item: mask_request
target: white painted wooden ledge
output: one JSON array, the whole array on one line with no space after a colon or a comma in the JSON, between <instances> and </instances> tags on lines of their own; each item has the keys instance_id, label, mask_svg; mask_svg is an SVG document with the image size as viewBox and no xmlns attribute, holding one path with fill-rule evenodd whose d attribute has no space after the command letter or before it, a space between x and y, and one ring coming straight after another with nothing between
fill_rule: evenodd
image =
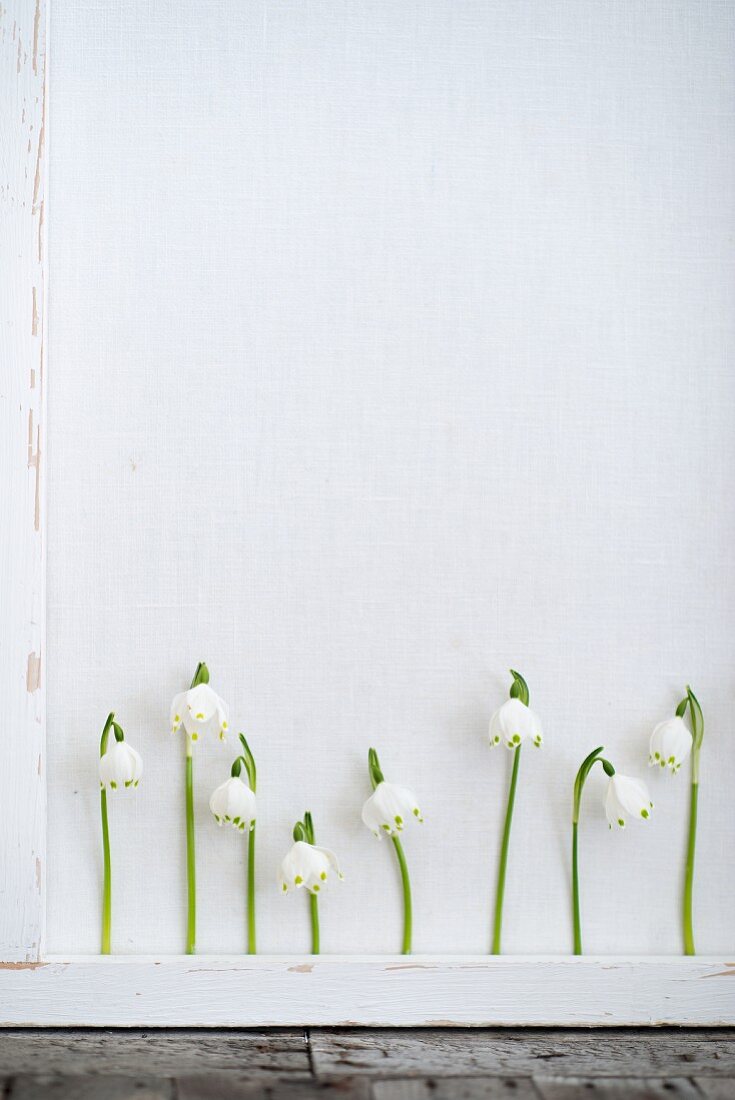
<instances>
[{"instance_id":1,"label":"white painted wooden ledge","mask_svg":"<svg viewBox=\"0 0 735 1100\"><path fill-rule=\"evenodd\" d=\"M66 958L52 957L42 962L0 964L0 1025L5 1026L289 1026L316 1025L401 1026L508 1026L735 1025L735 962L719 958L589 957L508 957L466 956L365 957L119 956L106 958L79 956Z\"/></svg>"}]
</instances>

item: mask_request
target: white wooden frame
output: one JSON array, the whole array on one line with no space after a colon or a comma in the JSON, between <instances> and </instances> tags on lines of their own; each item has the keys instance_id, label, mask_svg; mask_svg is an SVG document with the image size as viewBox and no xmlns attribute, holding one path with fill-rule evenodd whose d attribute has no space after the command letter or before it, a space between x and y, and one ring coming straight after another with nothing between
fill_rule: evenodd
<instances>
[{"instance_id":1,"label":"white wooden frame","mask_svg":"<svg viewBox=\"0 0 735 1100\"><path fill-rule=\"evenodd\" d=\"M10 0L0 11L0 164L4 173L0 211L2 310L0 333L3 367L0 429L5 509L0 532L0 559L3 565L3 614L0 624L2 696L5 706L3 766L0 770L0 818L3 846L0 901L0 1025L211 1026L332 1025L735 1025L735 962L717 958L389 957L45 957L43 943L45 913L44 628L45 606L44 564L46 251L46 176L47 0Z\"/></svg>"}]
</instances>

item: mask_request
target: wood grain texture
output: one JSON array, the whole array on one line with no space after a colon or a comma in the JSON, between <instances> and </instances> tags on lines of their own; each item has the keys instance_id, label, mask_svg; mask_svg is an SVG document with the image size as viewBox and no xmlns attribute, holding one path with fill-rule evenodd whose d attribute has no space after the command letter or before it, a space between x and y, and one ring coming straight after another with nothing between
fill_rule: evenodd
<instances>
[{"instance_id":1,"label":"wood grain texture","mask_svg":"<svg viewBox=\"0 0 735 1100\"><path fill-rule=\"evenodd\" d=\"M311 1036L312 1061L316 1074L323 1078L348 1072L391 1077L443 1075L449 1072L457 1076L590 1076L686 1077L695 1074L727 1077L735 1074L735 1037L731 1031L709 1032L666 1030L642 1032L585 1030L566 1032L544 1030L389 1031L379 1030L312 1031Z\"/></svg>"},{"instance_id":2,"label":"wood grain texture","mask_svg":"<svg viewBox=\"0 0 735 1100\"><path fill-rule=\"evenodd\" d=\"M0 323L0 468L3 508L0 526L0 560L3 582L0 624L0 696L3 702L2 745L3 766L0 770L0 833L2 837L2 862L0 868L0 960L27 961L39 958L44 931L45 831L44 722L45 680L45 550L44 505L45 497L44 430L46 292L45 257L46 0L9 0L0 7Z\"/></svg>"},{"instance_id":3,"label":"wood grain texture","mask_svg":"<svg viewBox=\"0 0 735 1100\"><path fill-rule=\"evenodd\" d=\"M55 1076L36 1075L19 1077L11 1081L8 1096L14 1100L174 1100L174 1082L170 1079L145 1076Z\"/></svg>"},{"instance_id":4,"label":"wood grain texture","mask_svg":"<svg viewBox=\"0 0 735 1100\"><path fill-rule=\"evenodd\" d=\"M695 1076L694 1081L703 1097L707 1098L707 1100L731 1100L735 1095L735 1074L731 1077L703 1077Z\"/></svg>"},{"instance_id":5,"label":"wood grain texture","mask_svg":"<svg viewBox=\"0 0 735 1100\"><path fill-rule=\"evenodd\" d=\"M313 957L173 956L161 958L112 956L53 959L34 967L0 968L0 1022L4 1025L93 1026L198 1026L245 1027L330 1025L446 1027L529 1024L574 1026L657 1025L684 1023L714 1026L735 1023L735 968L719 959L645 959L441 957ZM340 1037L327 1034L316 1039L313 1053L319 1067L338 1066L341 1052L350 1064L363 1055L368 1065L383 1057L370 1035ZM420 1051L415 1038L407 1040L406 1057L413 1066ZM468 1056L480 1068L476 1046L468 1043ZM494 1048L485 1043L478 1048L494 1059Z\"/></svg>"},{"instance_id":6,"label":"wood grain texture","mask_svg":"<svg viewBox=\"0 0 735 1100\"><path fill-rule=\"evenodd\" d=\"M181 1029L172 1032L110 1031L94 1030L70 1032L63 1029L0 1031L0 1075L5 1077L42 1072L47 1074L104 1075L127 1076L144 1070L146 1075L166 1077L246 1070L250 1076L260 1078L268 1074L308 1076L310 1069L306 1038L303 1030L259 1032L255 1031L234 1031L223 1034Z\"/></svg>"},{"instance_id":7,"label":"wood grain texture","mask_svg":"<svg viewBox=\"0 0 735 1100\"><path fill-rule=\"evenodd\" d=\"M601 1100L678 1100L701 1100L701 1095L695 1084L686 1078L648 1079L626 1077L615 1079L568 1077L570 1078L553 1077L551 1078L535 1078L534 1083L543 1100L579 1100L583 1097L592 1097Z\"/></svg>"},{"instance_id":8,"label":"wood grain texture","mask_svg":"<svg viewBox=\"0 0 735 1100\"><path fill-rule=\"evenodd\" d=\"M180 1077L176 1080L177 1100L267 1100L315 1100L319 1097L335 1100L371 1100L370 1082L364 1078L341 1078L327 1083L293 1078L283 1078L272 1080L254 1080L249 1074L203 1075Z\"/></svg>"},{"instance_id":9,"label":"wood grain texture","mask_svg":"<svg viewBox=\"0 0 735 1100\"><path fill-rule=\"evenodd\" d=\"M538 1100L538 1094L530 1078L477 1077L473 1078L451 1077L431 1077L424 1079L409 1078L394 1080L377 1081L372 1084L372 1100Z\"/></svg>"}]
</instances>

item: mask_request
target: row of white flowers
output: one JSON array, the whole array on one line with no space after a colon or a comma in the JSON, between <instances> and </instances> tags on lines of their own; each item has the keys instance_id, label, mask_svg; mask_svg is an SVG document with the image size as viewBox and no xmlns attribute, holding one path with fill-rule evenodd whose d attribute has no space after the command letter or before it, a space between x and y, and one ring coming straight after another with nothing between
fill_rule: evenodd
<instances>
[{"instance_id":1,"label":"row of white flowers","mask_svg":"<svg viewBox=\"0 0 735 1100\"><path fill-rule=\"evenodd\" d=\"M188 893L189 915L187 951L195 951L196 903L193 802L193 746L202 738L227 738L230 708L210 686L207 666L199 664L190 688L176 695L171 706L170 727L174 734L183 728L186 738L187 788L186 792ZM495 711L490 721L488 739L491 747L502 745L515 754L500 858L492 950L500 952L505 877L521 747L527 743L541 749L544 740L541 720L530 706L528 687L522 676L513 670L510 698ZM374 790L362 807L362 821L378 839L387 835L394 843L403 885L404 903L403 952L411 949L412 915L410 879L400 837L407 822L424 820L416 798L409 788L386 781L374 748L368 754L368 773ZM649 820L654 806L643 780L618 773L599 747L581 765L574 784L572 869L575 951L581 954L577 833L582 792L589 771L599 762L609 777L603 804L610 828L624 828L630 820ZM216 822L248 835L249 951L255 951L254 833L257 814L255 759L243 734L238 735L243 750L233 763L230 776L213 791L208 804ZM138 787L144 767L140 754L126 742L123 731L111 713L105 725L100 746L99 775L101 790L104 864L103 921L102 952L110 951L111 902L109 834L106 793ZM318 896L333 877L344 878L334 851L316 844L312 816L308 813L294 826L292 846L279 866L278 881L284 894L303 888L310 896L314 952L319 951ZM673 716L658 724L650 736L649 765L677 774L694 749L693 771L694 797L698 780L698 754L703 732L702 712L690 688ZM694 953L691 925L691 884L694 844L692 835L687 870L688 903L685 897L685 949ZM693 733L683 719L689 707Z\"/></svg>"}]
</instances>

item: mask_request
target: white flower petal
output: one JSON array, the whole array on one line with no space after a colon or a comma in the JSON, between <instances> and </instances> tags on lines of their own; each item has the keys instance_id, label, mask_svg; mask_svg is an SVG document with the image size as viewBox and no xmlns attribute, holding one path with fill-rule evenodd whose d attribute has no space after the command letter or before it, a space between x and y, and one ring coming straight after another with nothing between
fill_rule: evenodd
<instances>
[{"instance_id":1,"label":"white flower petal","mask_svg":"<svg viewBox=\"0 0 735 1100\"><path fill-rule=\"evenodd\" d=\"M415 796L408 788L384 781L377 786L362 808L362 821L379 838L383 835L396 835L402 831L407 820L414 819L423 821Z\"/></svg>"},{"instance_id":2,"label":"white flower petal","mask_svg":"<svg viewBox=\"0 0 735 1100\"><path fill-rule=\"evenodd\" d=\"M692 747L692 735L683 718L676 716L658 724L651 735L650 743L649 766L669 767L672 775L677 773L683 763L690 754Z\"/></svg>"},{"instance_id":3,"label":"white flower petal","mask_svg":"<svg viewBox=\"0 0 735 1100\"><path fill-rule=\"evenodd\" d=\"M256 819L256 800L254 792L245 784L241 778L231 776L226 782L221 785L213 792L209 803L210 809L219 825L228 824L240 832L249 831Z\"/></svg>"},{"instance_id":4,"label":"white flower petal","mask_svg":"<svg viewBox=\"0 0 735 1100\"><path fill-rule=\"evenodd\" d=\"M616 826L624 829L629 819L641 819L646 820L650 817L653 807L647 788L641 780L617 773L609 779L605 802L605 810L610 827Z\"/></svg>"},{"instance_id":5,"label":"white flower petal","mask_svg":"<svg viewBox=\"0 0 735 1100\"><path fill-rule=\"evenodd\" d=\"M101 786L111 790L119 790L137 787L142 774L142 757L126 742L113 740L107 747L105 754L100 758L98 767Z\"/></svg>"},{"instance_id":6,"label":"white flower petal","mask_svg":"<svg viewBox=\"0 0 735 1100\"><path fill-rule=\"evenodd\" d=\"M279 881L283 893L303 887L316 895L328 882L330 869L335 869L340 879L342 876L335 855L330 850L312 845L302 841L296 841L280 866Z\"/></svg>"},{"instance_id":7,"label":"white flower petal","mask_svg":"<svg viewBox=\"0 0 735 1100\"><path fill-rule=\"evenodd\" d=\"M208 684L199 684L194 688L179 694L173 700L171 711L171 726L174 733L182 723L188 735L194 743L203 735L217 735L223 741L228 727L228 706L213 690Z\"/></svg>"},{"instance_id":8,"label":"white flower petal","mask_svg":"<svg viewBox=\"0 0 735 1100\"><path fill-rule=\"evenodd\" d=\"M490 722L489 735L490 746L494 746L504 743L510 750L519 747L525 740L529 740L537 747L541 747L543 740L543 734L540 718L518 698L510 698L493 715Z\"/></svg>"}]
</instances>

